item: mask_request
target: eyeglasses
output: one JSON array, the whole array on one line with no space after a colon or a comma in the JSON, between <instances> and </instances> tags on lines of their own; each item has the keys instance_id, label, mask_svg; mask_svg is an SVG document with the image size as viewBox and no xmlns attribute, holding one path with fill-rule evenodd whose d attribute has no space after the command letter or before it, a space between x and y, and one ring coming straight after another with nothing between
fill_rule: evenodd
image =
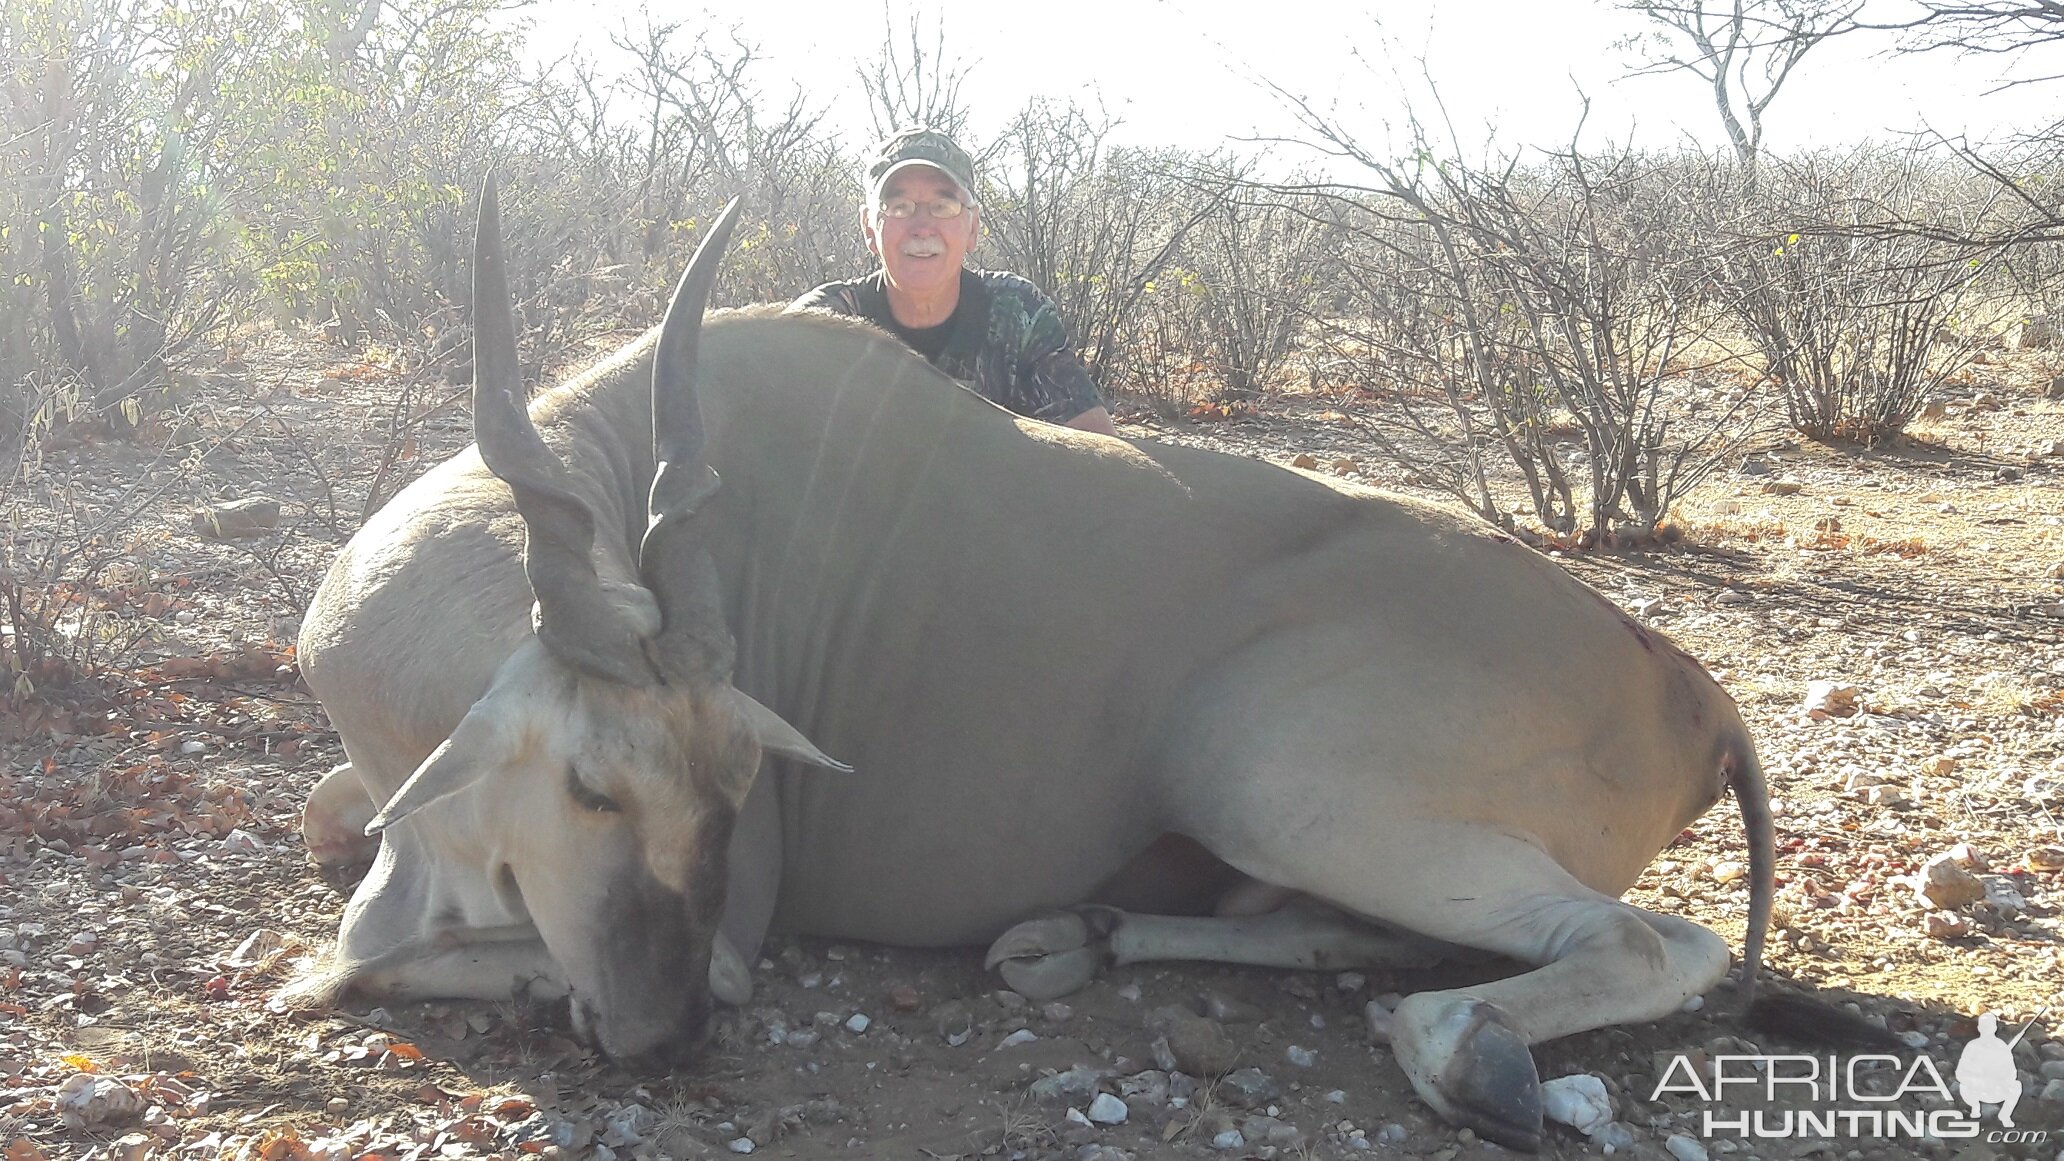
<instances>
[{"instance_id":1,"label":"eyeglasses","mask_svg":"<svg viewBox=\"0 0 2064 1161\"><path fill-rule=\"evenodd\" d=\"M942 220L956 218L967 208L961 200L951 197L942 197L922 203L912 198L895 198L880 203L879 210L884 217L894 219L906 219L915 216L921 209L933 219Z\"/></svg>"}]
</instances>

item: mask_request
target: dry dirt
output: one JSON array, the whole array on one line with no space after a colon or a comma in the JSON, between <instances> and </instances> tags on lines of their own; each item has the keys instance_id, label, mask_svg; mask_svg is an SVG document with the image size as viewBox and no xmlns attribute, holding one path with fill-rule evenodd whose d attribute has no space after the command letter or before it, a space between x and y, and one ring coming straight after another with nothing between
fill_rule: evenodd
<instances>
[{"instance_id":1,"label":"dry dirt","mask_svg":"<svg viewBox=\"0 0 2064 1161\"><path fill-rule=\"evenodd\" d=\"M106 563L75 591L65 630L124 669L112 688L4 704L0 776L0 1157L219 1157L723 1156L973 1158L1503 1156L1428 1116L1369 1029L1370 1000L1458 980L1455 970L1363 977L1201 967L1121 969L1060 1005L1027 1004L982 971L977 951L940 953L776 939L760 965L754 1005L725 1019L713 1050L692 1072L636 1076L600 1062L566 1037L560 1014L502 1004L426 1004L293 1016L268 1003L295 963L333 936L344 898L306 863L294 825L301 797L340 754L319 709L295 680L290 645L300 605L359 514L384 449L396 451L384 488L464 441L463 418L448 410L391 437L397 383L411 383L415 409L451 389L368 360L330 365L276 337L233 352L189 390L176 421L55 449L6 502L13 544L75 543L70 519L92 522ZM1944 416L1898 447L1870 451L1757 439L1742 469L1708 481L1678 513L1690 534L1670 550L1563 559L1572 571L1706 660L1748 714L1779 801L1779 911L1764 982L1847 1001L1916 1042L1947 1078L1979 1012L2033 1023L2016 1058L2031 1087L2016 1120L2042 1143L1892 1139L1705 1141L1715 1157L2054 1157L2064 1148L2064 1087L2043 1076L2064 1074L2064 874L2042 849L2064 846L2064 492L2064 405L2042 397L2057 366L2019 354L1978 367ZM1672 1055L1784 1049L1740 1024L1725 986L1698 1011L1540 1046L1543 1076L1595 1072L1608 1086L1636 1157L1688 1156L1706 1106L1685 1093L1649 1099ZM1667 849L1633 894L1637 902L1709 923L1739 945L1745 910L1741 825L1725 804ZM1331 403L1288 397L1246 422L1188 425L1135 416L1124 432L1277 459L1364 455ZM1169 1006L1213 1013L1249 1074L1226 1086L1158 1072L1148 1014ZM1957 847L1985 869L1991 898L1929 922L1906 877ZM187 514L210 501L263 494L284 501L279 530L236 542L198 535ZM1851 714L1808 716L1807 685L1819 679L1857 687ZM1127 1121L1107 1128L1074 1118L1093 1088L1127 1098ZM1041 1101L1032 1083L1080 1067L1072 1100ZM1600 1146L1557 1127L1547 1156L1598 1156ZM1738 1089L1722 1114L1760 1107Z\"/></svg>"}]
</instances>

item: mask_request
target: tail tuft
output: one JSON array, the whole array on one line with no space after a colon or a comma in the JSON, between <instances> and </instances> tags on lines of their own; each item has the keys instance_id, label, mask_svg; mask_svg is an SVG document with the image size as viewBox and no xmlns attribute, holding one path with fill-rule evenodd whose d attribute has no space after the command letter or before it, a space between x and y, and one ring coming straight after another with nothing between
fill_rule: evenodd
<instances>
[{"instance_id":1,"label":"tail tuft","mask_svg":"<svg viewBox=\"0 0 2064 1161\"><path fill-rule=\"evenodd\" d=\"M1839 1006L1799 995L1766 993L1749 1004L1743 1023L1753 1030L1802 1046L1836 1048L1864 1051L1901 1051L1908 1046L1896 1035Z\"/></svg>"}]
</instances>

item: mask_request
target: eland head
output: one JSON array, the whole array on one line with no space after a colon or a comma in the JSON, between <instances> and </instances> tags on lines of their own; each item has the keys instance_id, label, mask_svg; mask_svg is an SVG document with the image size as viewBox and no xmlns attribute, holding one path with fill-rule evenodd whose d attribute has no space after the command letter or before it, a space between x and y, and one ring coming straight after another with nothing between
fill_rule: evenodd
<instances>
[{"instance_id":1,"label":"eland head","mask_svg":"<svg viewBox=\"0 0 2064 1161\"><path fill-rule=\"evenodd\" d=\"M595 483L580 479L546 444L529 416L518 367L514 317L500 238L493 177L483 189L475 251L475 433L482 461L509 487L525 527L524 570L534 597L533 636L512 654L462 721L378 811L368 834L408 821L429 855L487 865L514 939L539 938L569 990L576 1029L617 1059L690 1052L707 1034L710 963L726 892L726 854L735 819L765 752L841 769L780 717L730 685L734 644L722 614L715 568L697 535L696 512L719 482L707 464L696 382L698 338L717 265L738 213L735 199L714 224L673 293L652 359L653 470L640 543L596 547ZM609 580L597 558L635 564L636 580Z\"/></svg>"}]
</instances>

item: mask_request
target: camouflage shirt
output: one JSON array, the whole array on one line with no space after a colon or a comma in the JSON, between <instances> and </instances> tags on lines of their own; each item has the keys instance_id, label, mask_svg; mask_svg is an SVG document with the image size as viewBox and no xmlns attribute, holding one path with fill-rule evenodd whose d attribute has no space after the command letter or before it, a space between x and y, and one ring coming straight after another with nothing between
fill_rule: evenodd
<instances>
[{"instance_id":1,"label":"camouflage shirt","mask_svg":"<svg viewBox=\"0 0 2064 1161\"><path fill-rule=\"evenodd\" d=\"M946 324L914 333L894 321L887 298L884 272L878 271L862 278L819 286L795 300L788 309L816 308L862 317L903 339L926 356L931 363L978 394L1018 414L1061 424L1103 404L1094 383L1071 347L1069 335L1052 302L1028 280L1010 273L963 269L959 302Z\"/></svg>"}]
</instances>

